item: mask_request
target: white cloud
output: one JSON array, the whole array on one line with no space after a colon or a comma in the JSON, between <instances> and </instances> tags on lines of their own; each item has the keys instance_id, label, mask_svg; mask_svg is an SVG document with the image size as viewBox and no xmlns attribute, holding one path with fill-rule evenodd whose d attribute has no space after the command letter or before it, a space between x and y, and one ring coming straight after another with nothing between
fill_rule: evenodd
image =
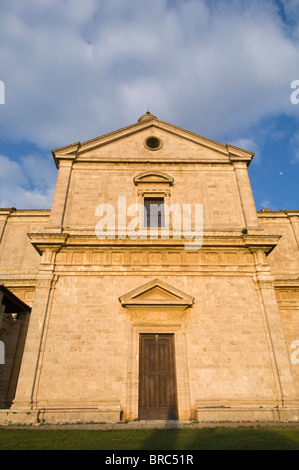
<instances>
[{"instance_id":1,"label":"white cloud","mask_svg":"<svg viewBox=\"0 0 299 470\"><path fill-rule=\"evenodd\" d=\"M12 186L24 184L26 180L20 167L18 163L9 159L9 158L3 155L0 155L0 169L1 167L0 176L0 182L1 184L0 189L4 185L10 185Z\"/></svg>"},{"instance_id":2,"label":"white cloud","mask_svg":"<svg viewBox=\"0 0 299 470\"><path fill-rule=\"evenodd\" d=\"M105 1L87 0L29 0L25 2L3 0L0 22L0 56L3 78L6 88L6 103L0 110L0 136L26 139L48 149L80 140L85 140L134 122L149 108L158 117L212 138L218 138L231 132L244 133L251 124L272 113L296 114L297 110L290 102L290 81L297 78L299 57L298 40L287 33L274 1L258 2L254 0L245 5L242 1L207 2L200 0L173 1L157 0L149 2L114 0ZM288 1L288 7L290 12L292 0Z\"/></svg>"},{"instance_id":3,"label":"white cloud","mask_svg":"<svg viewBox=\"0 0 299 470\"><path fill-rule=\"evenodd\" d=\"M13 161L6 156L0 154L0 207L9 207L14 206L19 209L44 208L50 208L51 206L56 180L57 171L50 160L37 155L30 155L22 157L20 162Z\"/></svg>"},{"instance_id":4,"label":"white cloud","mask_svg":"<svg viewBox=\"0 0 299 470\"><path fill-rule=\"evenodd\" d=\"M272 205L270 201L266 199L264 199L261 203L261 208L265 208L272 209L271 205L272 207Z\"/></svg>"}]
</instances>

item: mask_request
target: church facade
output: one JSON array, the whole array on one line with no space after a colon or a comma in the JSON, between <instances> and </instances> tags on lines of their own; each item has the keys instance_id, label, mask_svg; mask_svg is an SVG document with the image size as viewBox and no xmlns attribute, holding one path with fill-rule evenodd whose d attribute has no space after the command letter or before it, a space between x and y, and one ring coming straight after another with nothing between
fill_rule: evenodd
<instances>
[{"instance_id":1,"label":"church facade","mask_svg":"<svg viewBox=\"0 0 299 470\"><path fill-rule=\"evenodd\" d=\"M5 347L6 361L0 367L0 423L15 422L32 423L95 422L144 419L168 419L208 421L299 420L299 211L291 210L257 212L247 171L254 153L228 144L223 145L158 119L147 112L136 123L86 142L78 142L52 151L58 174L51 210L18 210L14 208L0 209L0 282L9 310L2 301L0 339ZM21 312L13 313L8 292L12 295ZM18 341L16 331L23 332Z\"/></svg>"}]
</instances>

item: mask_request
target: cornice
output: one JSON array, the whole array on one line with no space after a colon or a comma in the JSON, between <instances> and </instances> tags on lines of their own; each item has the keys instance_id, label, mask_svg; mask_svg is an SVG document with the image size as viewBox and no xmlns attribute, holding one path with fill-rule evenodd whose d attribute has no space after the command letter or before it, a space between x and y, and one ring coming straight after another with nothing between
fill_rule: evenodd
<instances>
[{"instance_id":1,"label":"cornice","mask_svg":"<svg viewBox=\"0 0 299 470\"><path fill-rule=\"evenodd\" d=\"M34 247L40 255L45 251L50 249L55 250L60 249L65 243L69 235L66 233L28 233L28 238L29 236L30 241Z\"/></svg>"},{"instance_id":2,"label":"cornice","mask_svg":"<svg viewBox=\"0 0 299 470\"><path fill-rule=\"evenodd\" d=\"M14 207L10 207L12 208L0 208L0 216L8 216L14 213L17 209Z\"/></svg>"},{"instance_id":3,"label":"cornice","mask_svg":"<svg viewBox=\"0 0 299 470\"><path fill-rule=\"evenodd\" d=\"M274 283L274 287L277 288L283 289L284 288L288 289L292 288L299 289L299 278L284 279L280 278L281 279L275 279Z\"/></svg>"},{"instance_id":4,"label":"cornice","mask_svg":"<svg viewBox=\"0 0 299 470\"><path fill-rule=\"evenodd\" d=\"M265 210L258 211L257 214L259 218L279 218L298 217L299 215L299 210L287 210L283 209L279 211L273 211L269 209L263 209Z\"/></svg>"},{"instance_id":5,"label":"cornice","mask_svg":"<svg viewBox=\"0 0 299 470\"><path fill-rule=\"evenodd\" d=\"M134 239L128 237L125 239L120 239L116 238L112 239L100 239L93 235L88 235L71 234L65 233L28 233L31 243L40 254L47 249L71 248L82 247L85 249L94 248L109 247L113 248L120 247L132 247L149 248L164 247L166 248L175 247L179 249L186 249L185 246L191 242L183 238L179 239L175 239L171 238L163 239L138 238ZM264 251L267 255L275 248L281 237L276 235L218 235L203 235L203 239L202 248L212 249L223 248L249 248L253 251L259 249Z\"/></svg>"},{"instance_id":6,"label":"cornice","mask_svg":"<svg viewBox=\"0 0 299 470\"><path fill-rule=\"evenodd\" d=\"M57 168L59 168L61 160L62 161L69 161L71 162L75 160L77 156L79 150L81 146L81 142L76 142L76 143L52 150L52 154Z\"/></svg>"},{"instance_id":7,"label":"cornice","mask_svg":"<svg viewBox=\"0 0 299 470\"><path fill-rule=\"evenodd\" d=\"M229 158L231 162L246 162L246 163L248 167L255 154L254 153L235 146L234 146L230 144L226 144L226 147L228 152Z\"/></svg>"}]
</instances>

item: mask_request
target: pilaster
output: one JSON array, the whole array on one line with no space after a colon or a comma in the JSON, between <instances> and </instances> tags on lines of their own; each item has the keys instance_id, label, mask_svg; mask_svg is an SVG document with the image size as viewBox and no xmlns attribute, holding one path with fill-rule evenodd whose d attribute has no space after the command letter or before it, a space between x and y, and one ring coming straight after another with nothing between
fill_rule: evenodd
<instances>
[{"instance_id":1,"label":"pilaster","mask_svg":"<svg viewBox=\"0 0 299 470\"><path fill-rule=\"evenodd\" d=\"M247 168L246 162L241 162L237 161L233 163L240 196L243 211L246 227L248 229L255 229L260 228L255 204L250 183Z\"/></svg>"},{"instance_id":2,"label":"pilaster","mask_svg":"<svg viewBox=\"0 0 299 470\"><path fill-rule=\"evenodd\" d=\"M9 217L16 209L13 207L11 208L1 208L0 211L0 245L5 231L6 224Z\"/></svg>"},{"instance_id":3,"label":"pilaster","mask_svg":"<svg viewBox=\"0 0 299 470\"><path fill-rule=\"evenodd\" d=\"M27 337L21 368L15 398L11 409L18 410L36 409L35 398L35 394L38 384L38 380L41 364L43 347L48 319L50 312L51 297L55 288L55 280L54 273L56 252L60 249L58 245L54 245L45 247L43 252L38 275L36 288Z\"/></svg>"},{"instance_id":4,"label":"pilaster","mask_svg":"<svg viewBox=\"0 0 299 470\"><path fill-rule=\"evenodd\" d=\"M61 232L63 229L63 222L69 187L72 171L73 163L76 159L78 150L80 146L80 142L72 145L58 149L52 152L56 164L59 169L57 179L48 226L44 229L49 232Z\"/></svg>"}]
</instances>

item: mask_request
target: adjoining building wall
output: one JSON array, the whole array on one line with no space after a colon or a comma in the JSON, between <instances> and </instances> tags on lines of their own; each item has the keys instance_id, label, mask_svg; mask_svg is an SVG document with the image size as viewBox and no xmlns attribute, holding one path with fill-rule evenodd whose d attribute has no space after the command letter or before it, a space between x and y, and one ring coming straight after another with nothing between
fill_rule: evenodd
<instances>
[{"instance_id":1,"label":"adjoining building wall","mask_svg":"<svg viewBox=\"0 0 299 470\"><path fill-rule=\"evenodd\" d=\"M275 278L274 285L280 312L289 353L292 373L295 379L298 392L299 394L299 280L298 276L299 270L299 210L287 210L275 211L263 210L258 214L261 225L269 232L280 234L281 238L275 250L268 256L268 260Z\"/></svg>"},{"instance_id":2,"label":"adjoining building wall","mask_svg":"<svg viewBox=\"0 0 299 470\"><path fill-rule=\"evenodd\" d=\"M50 210L16 210L14 207L9 209L0 209L0 281L18 297L27 304L31 306L33 302L37 274L41 257L33 247L27 234L33 231L37 232L43 230L49 218Z\"/></svg>"},{"instance_id":3,"label":"adjoining building wall","mask_svg":"<svg viewBox=\"0 0 299 470\"><path fill-rule=\"evenodd\" d=\"M267 233L276 234L280 236L281 238L276 248L268 257L268 261L271 267L271 271L277 280L290 279L298 280L299 266L299 210L290 210L272 211L268 209L264 209L258 213L259 222Z\"/></svg>"}]
</instances>

